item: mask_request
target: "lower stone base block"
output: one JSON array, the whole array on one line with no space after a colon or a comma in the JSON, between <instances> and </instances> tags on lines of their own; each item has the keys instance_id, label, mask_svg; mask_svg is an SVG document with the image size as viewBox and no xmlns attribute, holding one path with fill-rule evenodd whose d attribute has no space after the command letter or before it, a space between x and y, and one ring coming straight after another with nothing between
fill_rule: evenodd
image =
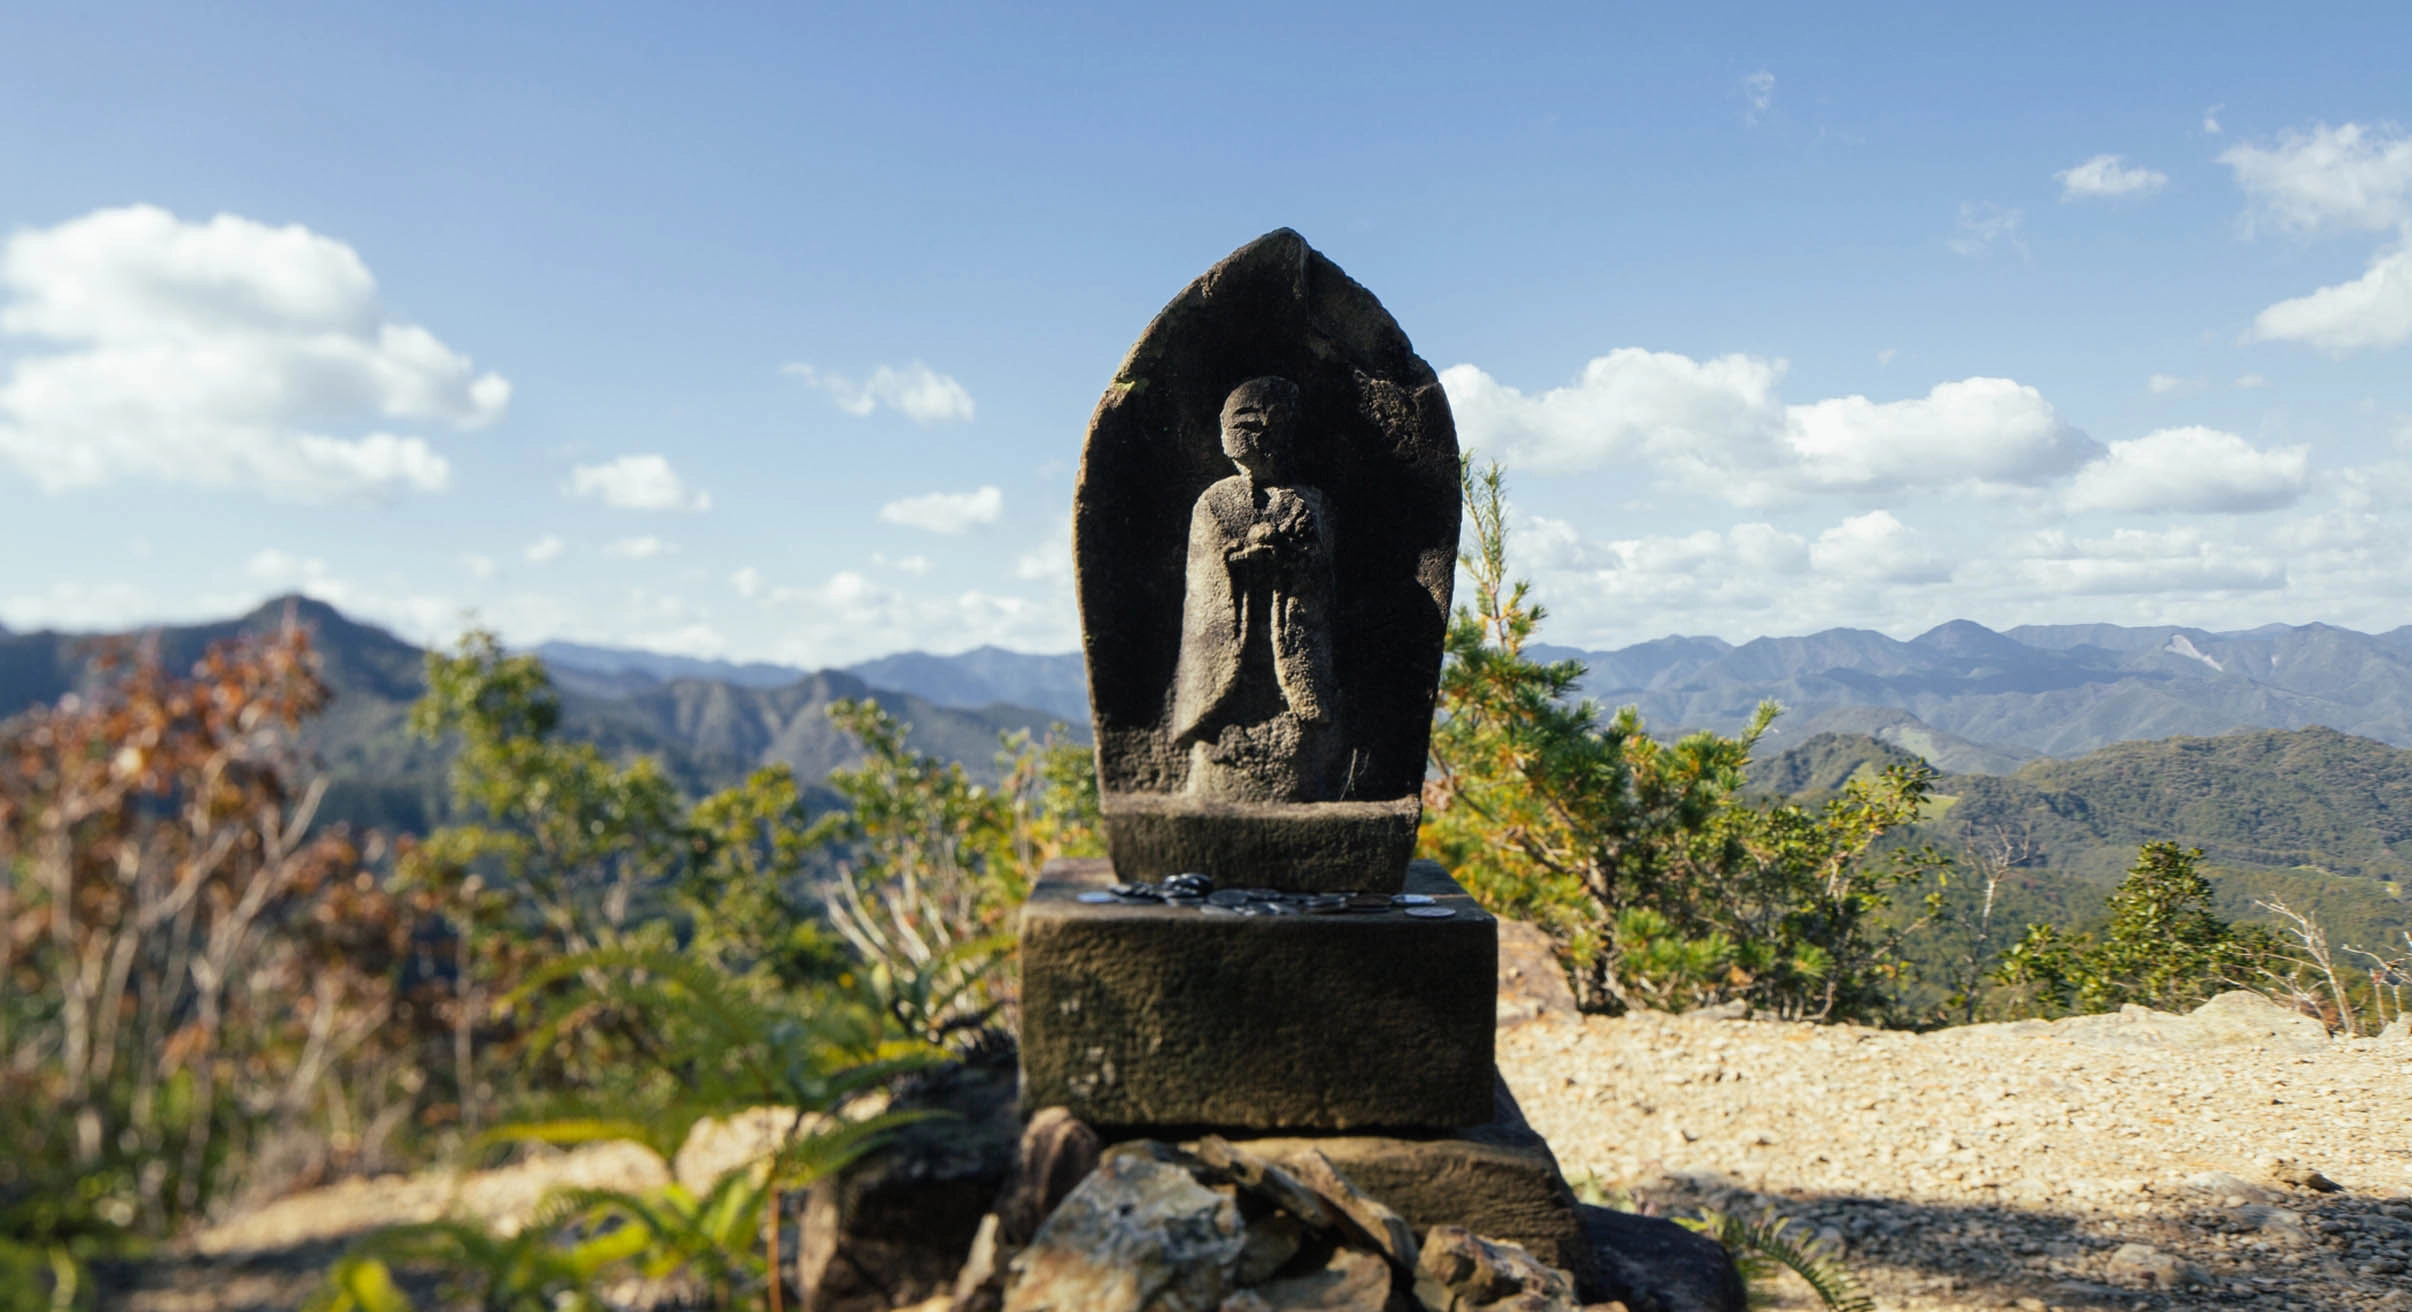
<instances>
[{"instance_id":1,"label":"lower stone base block","mask_svg":"<svg viewBox=\"0 0 2412 1312\"><path fill-rule=\"evenodd\" d=\"M1232 802L1170 794L1106 792L1100 799L1112 863L1124 879L1154 881L1187 871L1203 873L1224 885L1268 887L1284 891L1336 891L1397 892L1414 850L1421 809L1419 796L1391 800L1311 803Z\"/></svg>"},{"instance_id":2,"label":"lower stone base block","mask_svg":"<svg viewBox=\"0 0 2412 1312\"><path fill-rule=\"evenodd\" d=\"M1400 1214L1420 1236L1434 1225L1459 1225L1485 1238L1516 1242L1547 1263L1569 1272L1587 1289L1597 1283L1596 1259L1572 1194L1548 1145L1527 1123L1504 1082L1494 1078L1495 1111L1487 1122L1442 1135L1408 1137L1372 1135L1225 1137L1258 1157L1283 1165L1311 1150L1321 1152L1353 1185Z\"/></svg>"},{"instance_id":3,"label":"lower stone base block","mask_svg":"<svg viewBox=\"0 0 2412 1312\"><path fill-rule=\"evenodd\" d=\"M1396 907L1367 914L1242 916L1210 914L1201 908L1080 902L1116 881L1105 861L1058 861L1049 865L1021 914L1021 1051L1024 1106L1060 1105L1101 1130L1333 1131L1455 1130L1493 1117L1497 926L1436 863L1410 865L1405 886L1453 914L1426 918Z\"/></svg>"}]
</instances>

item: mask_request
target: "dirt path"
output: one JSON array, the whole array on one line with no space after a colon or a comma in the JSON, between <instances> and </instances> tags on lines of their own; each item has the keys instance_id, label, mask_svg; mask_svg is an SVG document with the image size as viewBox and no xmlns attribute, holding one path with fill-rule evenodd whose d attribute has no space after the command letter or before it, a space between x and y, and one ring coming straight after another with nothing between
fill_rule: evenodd
<instances>
[{"instance_id":1,"label":"dirt path","mask_svg":"<svg viewBox=\"0 0 2412 1312\"><path fill-rule=\"evenodd\" d=\"M1884 1307L1901 1309L2207 1307L2412 1310L2412 1037L2328 1041L2311 1020L2237 998L2191 1018L2137 1015L1971 1027L1928 1034L1656 1015L1610 1018L1546 1014L1501 1032L1501 1066L1531 1118L1573 1176L1588 1173L1635 1204L1669 1210L1705 1204L1792 1217L1840 1251Z\"/></svg>"}]
</instances>

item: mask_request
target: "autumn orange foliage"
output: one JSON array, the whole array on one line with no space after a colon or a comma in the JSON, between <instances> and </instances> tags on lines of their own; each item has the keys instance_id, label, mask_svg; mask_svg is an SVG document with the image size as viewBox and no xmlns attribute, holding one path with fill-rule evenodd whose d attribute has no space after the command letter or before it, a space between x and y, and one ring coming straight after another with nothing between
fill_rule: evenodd
<instances>
[{"instance_id":1,"label":"autumn orange foliage","mask_svg":"<svg viewBox=\"0 0 2412 1312\"><path fill-rule=\"evenodd\" d=\"M406 1113L408 1091L346 1084L370 1048L408 1039L388 1024L407 1008L415 915L370 872L377 851L343 831L310 832L325 785L308 770L299 729L329 699L307 631L290 623L273 636L216 645L187 675L172 672L144 645L117 643L101 651L95 688L0 723L0 1072L0 1209L72 1180L72 1197L53 1201L90 1222L161 1232L207 1203L215 1184L280 1153L279 1169L248 1174L263 1185L351 1164Z\"/></svg>"}]
</instances>

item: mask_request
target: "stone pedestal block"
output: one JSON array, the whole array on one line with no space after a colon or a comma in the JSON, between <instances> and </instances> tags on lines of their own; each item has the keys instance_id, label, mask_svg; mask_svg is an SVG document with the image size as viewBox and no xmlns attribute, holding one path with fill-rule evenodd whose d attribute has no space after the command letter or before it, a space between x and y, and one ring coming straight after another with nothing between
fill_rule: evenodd
<instances>
[{"instance_id":1,"label":"stone pedestal block","mask_svg":"<svg viewBox=\"0 0 2412 1312\"><path fill-rule=\"evenodd\" d=\"M1421 812L1419 799L1301 804L1223 802L1177 794L1107 793L1101 799L1113 869L1124 879L1154 881L1189 871L1206 874L1220 884L1305 892L1337 891L1398 892L1413 851Z\"/></svg>"},{"instance_id":2,"label":"stone pedestal block","mask_svg":"<svg viewBox=\"0 0 2412 1312\"><path fill-rule=\"evenodd\" d=\"M1266 1160L1287 1165L1312 1150L1321 1152L1353 1185L1400 1214L1420 1236L1435 1225L1460 1225L1486 1238L1516 1242L1547 1263L1572 1273L1585 1289L1597 1284L1596 1262L1574 1198L1548 1145L1527 1123L1507 1086L1494 1076L1494 1107L1490 1120L1445 1134L1408 1137L1376 1135L1229 1137L1234 1144Z\"/></svg>"},{"instance_id":3,"label":"stone pedestal block","mask_svg":"<svg viewBox=\"0 0 2412 1312\"><path fill-rule=\"evenodd\" d=\"M1496 925L1436 863L1416 862L1407 869L1406 888L1455 913L1447 918L1417 918L1398 907L1370 914L1254 916L1216 915L1199 908L1078 901L1116 881L1106 861L1060 861L1049 865L1021 914L1021 1045L1024 1106L1061 1105L1101 1130L1454 1130L1493 1118Z\"/></svg>"}]
</instances>

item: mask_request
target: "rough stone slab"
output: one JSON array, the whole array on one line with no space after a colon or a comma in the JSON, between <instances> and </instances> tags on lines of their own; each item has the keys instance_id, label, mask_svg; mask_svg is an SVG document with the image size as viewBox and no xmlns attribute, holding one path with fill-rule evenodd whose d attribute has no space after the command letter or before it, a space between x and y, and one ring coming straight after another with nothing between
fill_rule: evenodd
<instances>
[{"instance_id":1,"label":"rough stone slab","mask_svg":"<svg viewBox=\"0 0 2412 1312\"><path fill-rule=\"evenodd\" d=\"M1101 1129L1295 1130L1452 1129L1493 1118L1496 925L1436 863L1416 862L1407 871L1406 891L1428 893L1457 914L1449 919L1415 919L1396 909L1371 915L1241 917L1159 905L1083 904L1076 895L1117 881L1110 862L1051 862L1021 913L1022 1094L1024 1107L1059 1105Z\"/></svg>"},{"instance_id":2,"label":"rough stone slab","mask_svg":"<svg viewBox=\"0 0 2412 1312\"><path fill-rule=\"evenodd\" d=\"M1730 1254L1719 1243L1664 1218L1647 1217L1584 1204L1576 1212L1598 1262L1601 1283L1597 1293L1586 1291L1586 1297L1620 1300L1633 1312L1749 1312L1746 1286Z\"/></svg>"},{"instance_id":3,"label":"rough stone slab","mask_svg":"<svg viewBox=\"0 0 2412 1312\"><path fill-rule=\"evenodd\" d=\"M1175 794L1107 793L1101 799L1112 865L1121 878L1152 881L1188 871L1202 872L1224 885L1306 892L1355 890L1390 893L1402 890L1420 819L1420 800L1414 797L1389 801L1324 803L1227 803Z\"/></svg>"},{"instance_id":4,"label":"rough stone slab","mask_svg":"<svg viewBox=\"0 0 2412 1312\"><path fill-rule=\"evenodd\" d=\"M1493 1115L1485 1122L1440 1135L1410 1137L1374 1135L1300 1136L1292 1135L1233 1138L1234 1145L1287 1169L1311 1151L1320 1152L1352 1185L1403 1216L1419 1236L1438 1225L1460 1225L1487 1239L1513 1241L1550 1265L1571 1272L1586 1291L1598 1282L1593 1246L1577 1212L1577 1203L1549 1146L1529 1125L1504 1081L1493 1078Z\"/></svg>"}]
</instances>

